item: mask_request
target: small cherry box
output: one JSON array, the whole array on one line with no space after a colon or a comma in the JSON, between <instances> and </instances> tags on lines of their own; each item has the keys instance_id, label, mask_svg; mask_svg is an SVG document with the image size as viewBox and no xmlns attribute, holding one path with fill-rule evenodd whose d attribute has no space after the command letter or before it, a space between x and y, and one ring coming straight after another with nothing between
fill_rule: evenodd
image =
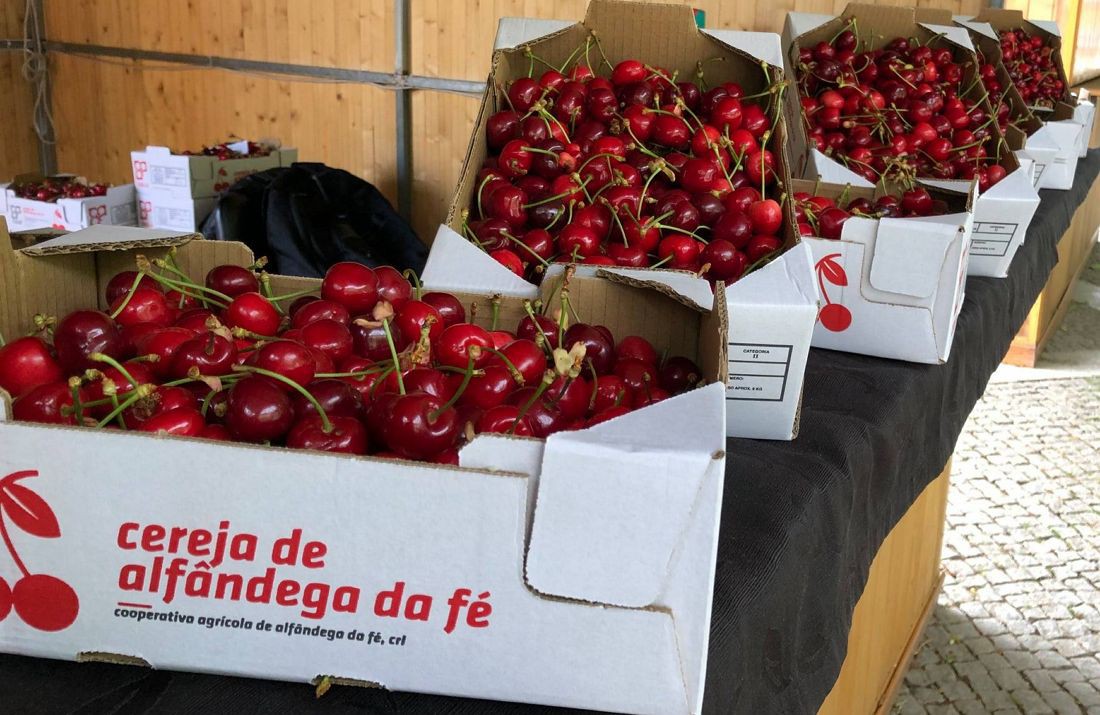
<instances>
[{"instance_id":1,"label":"small cherry box","mask_svg":"<svg viewBox=\"0 0 1100 715\"><path fill-rule=\"evenodd\" d=\"M963 302L973 216L969 208L974 196L961 197L953 192L934 191L937 198L945 199L955 211L944 215L914 218L867 218L854 215L844 222L839 240L807 236L802 239L813 251L815 272L824 303L814 330L812 346L816 347L936 365L948 361L958 315ZM835 199L839 196L873 199L881 195L881 190L794 179L794 191Z\"/></svg>"},{"instance_id":2,"label":"small cherry box","mask_svg":"<svg viewBox=\"0 0 1100 715\"><path fill-rule=\"evenodd\" d=\"M246 176L272 168L289 166L298 160L298 150L293 148L272 147L270 153L260 156L249 156L219 160L216 156L176 154L170 148L163 146L148 146L143 150L131 151L131 164L135 186L140 191L156 190L180 199L185 198L197 199L215 197ZM243 141L230 145L243 153L247 153L250 142Z\"/></svg>"},{"instance_id":3,"label":"small cherry box","mask_svg":"<svg viewBox=\"0 0 1100 715\"><path fill-rule=\"evenodd\" d=\"M75 231L99 224L130 226L136 225L135 195L134 186L130 184L108 187L105 195L76 198L60 197L51 202L18 197L13 186L31 182L39 182L47 178L40 174L24 174L16 177L11 183L0 185L3 197L0 201L0 215L4 216L11 230L22 231L51 228L69 231Z\"/></svg>"},{"instance_id":4,"label":"small cherry box","mask_svg":"<svg viewBox=\"0 0 1100 715\"><path fill-rule=\"evenodd\" d=\"M0 652L69 660L124 662L164 669L219 673L317 684L328 678L342 684L633 713L699 713L702 700L725 469L725 303L720 289L712 310L700 310L667 286L615 276L574 276L570 285L572 303L618 334L636 334L699 363L706 385L586 429L555 434L545 440L479 434L460 451L460 467L106 430L13 422L9 397L0 391L0 577L37 600L0 615ZM0 330L15 335L35 313L58 315L103 302L102 288L116 272L133 267L137 254L156 259L174 245L181 268L200 277L214 265L254 261L245 245L176 232L100 226L15 249L0 223L0 274L15 278L0 285ZM459 297L488 326L492 294L467 292ZM319 286L318 280L274 276L274 289L287 292ZM522 299L502 298L499 318L516 322L525 313Z\"/></svg>"},{"instance_id":5,"label":"small cherry box","mask_svg":"<svg viewBox=\"0 0 1100 715\"><path fill-rule=\"evenodd\" d=\"M199 230L203 222L213 209L217 199L213 197L200 198L180 197L169 191L163 191L154 189L144 190L138 189L137 194L137 209L138 225L145 228L158 228L190 232Z\"/></svg>"},{"instance_id":6,"label":"small cherry box","mask_svg":"<svg viewBox=\"0 0 1100 715\"><path fill-rule=\"evenodd\" d=\"M948 11L850 3L841 16L799 12L788 13L782 39L787 61L788 77L793 83L800 49L833 37L854 19L862 34L873 27L869 42L874 49L883 46L895 37L915 37L923 42L936 43L951 50L956 57L964 57L970 64L964 71L964 80L969 81L977 63L974 47L967 29L954 24ZM1025 239L1027 229L1040 201L1033 182L1030 162L1022 165L1014 152L1025 148L1026 134L1010 126L1004 140L1011 151L1003 151L997 163L1007 171L1005 178L978 195L971 203L974 243L970 250L968 275L1004 278L1016 252ZM791 139L792 171L794 177L871 188L874 184L811 145L798 91L787 93L787 113ZM972 182L961 180L936 180L930 178L919 180L927 186L955 192L963 197L969 197ZM987 115L992 115L992 108L986 100L981 100Z\"/></svg>"},{"instance_id":7,"label":"small cherry box","mask_svg":"<svg viewBox=\"0 0 1100 715\"><path fill-rule=\"evenodd\" d=\"M462 236L463 211L470 206L477 188L478 172L488 154L486 126L489 116L506 105L501 91L511 80L528 74L529 62L526 51L560 66L594 32L611 64L632 57L690 78L705 59L722 58L706 64L709 82L733 81L743 86L747 95L768 90L763 64L774 77L781 77L783 61L777 34L699 29L690 7L665 4L594 0L588 6L584 22L510 17L500 19L487 87L467 151L466 160L445 223L437 234L425 274L446 288L484 286L513 295L534 295L536 286L513 275ZM727 311L731 317L726 344L728 353L727 428L729 436L790 441L797 436L804 374L818 303L809 252L795 233L793 215L787 215L783 250L767 265L726 286ZM715 300L707 281L682 271L640 268L608 268L606 272L668 284L692 299L695 305L709 310ZM776 123L774 151L784 182L790 174L785 149L788 129L782 120Z\"/></svg>"}]
</instances>

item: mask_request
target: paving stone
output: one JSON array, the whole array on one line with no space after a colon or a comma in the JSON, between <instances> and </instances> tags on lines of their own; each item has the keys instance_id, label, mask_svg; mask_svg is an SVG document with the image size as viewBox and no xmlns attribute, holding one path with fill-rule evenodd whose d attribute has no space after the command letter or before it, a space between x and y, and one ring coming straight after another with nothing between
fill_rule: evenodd
<instances>
[{"instance_id":1,"label":"paving stone","mask_svg":"<svg viewBox=\"0 0 1100 715\"><path fill-rule=\"evenodd\" d=\"M971 415L956 448L942 557L947 579L920 648L899 693L894 713L980 715L1003 713L1100 715L1100 448L1100 378L1075 378L992 383ZM1092 311L1088 347L1100 355L1100 311ZM1069 314L1079 316L1083 306L1074 305Z\"/></svg>"}]
</instances>

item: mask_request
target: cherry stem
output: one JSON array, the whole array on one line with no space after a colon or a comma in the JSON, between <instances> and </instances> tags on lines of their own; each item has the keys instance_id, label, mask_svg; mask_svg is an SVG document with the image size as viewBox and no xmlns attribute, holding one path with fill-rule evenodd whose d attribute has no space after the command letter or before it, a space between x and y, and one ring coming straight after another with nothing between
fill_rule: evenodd
<instances>
[{"instance_id":1,"label":"cherry stem","mask_svg":"<svg viewBox=\"0 0 1100 715\"><path fill-rule=\"evenodd\" d=\"M494 174L488 174L482 181L478 187L476 193L476 203L478 210L478 214L481 218L485 217L481 199L483 191L488 182L494 178Z\"/></svg>"},{"instance_id":2,"label":"cherry stem","mask_svg":"<svg viewBox=\"0 0 1100 715\"><path fill-rule=\"evenodd\" d=\"M442 406L428 414L429 421L433 422L447 410L452 408L467 388L475 372L474 367L474 356L472 351L468 349L468 360L463 379L456 390L448 400Z\"/></svg>"},{"instance_id":3,"label":"cherry stem","mask_svg":"<svg viewBox=\"0 0 1100 715\"><path fill-rule=\"evenodd\" d=\"M316 293L318 289L312 288L293 292L277 296L266 296L270 302L275 303L281 301L289 300Z\"/></svg>"},{"instance_id":4,"label":"cherry stem","mask_svg":"<svg viewBox=\"0 0 1100 715\"><path fill-rule=\"evenodd\" d=\"M96 428L103 428L113 420L117 418L120 428L127 429L125 422L122 417L122 413L138 401L148 396L152 391L152 386L144 386L135 387L124 401L118 401L117 395L111 395L112 401L115 406L113 410L105 417L97 423Z\"/></svg>"},{"instance_id":5,"label":"cherry stem","mask_svg":"<svg viewBox=\"0 0 1100 715\"><path fill-rule=\"evenodd\" d=\"M514 434L516 426L526 415L529 410L551 384L556 377L553 371L548 370L544 375L538 387L532 395L519 411L511 427L506 434Z\"/></svg>"},{"instance_id":6,"label":"cherry stem","mask_svg":"<svg viewBox=\"0 0 1100 715\"><path fill-rule=\"evenodd\" d=\"M576 189L569 189L558 194L547 197L540 200L523 205L524 210L561 200L576 193ZM590 177L577 185L582 190L591 181Z\"/></svg>"},{"instance_id":7,"label":"cherry stem","mask_svg":"<svg viewBox=\"0 0 1100 715\"><path fill-rule=\"evenodd\" d=\"M392 358L399 390L401 395L406 394L403 379L401 372L398 354L389 323L389 318L382 319L382 326Z\"/></svg>"},{"instance_id":8,"label":"cherry stem","mask_svg":"<svg viewBox=\"0 0 1100 715\"><path fill-rule=\"evenodd\" d=\"M313 376L316 378L332 379L339 378L361 378L382 372L385 369L380 367L377 369L370 369L358 371L323 373L317 373Z\"/></svg>"},{"instance_id":9,"label":"cherry stem","mask_svg":"<svg viewBox=\"0 0 1100 715\"><path fill-rule=\"evenodd\" d=\"M105 353L93 353L88 356L90 360L104 363L117 370L130 384L132 389L139 387L137 382L126 368L118 361Z\"/></svg>"},{"instance_id":10,"label":"cherry stem","mask_svg":"<svg viewBox=\"0 0 1100 715\"><path fill-rule=\"evenodd\" d=\"M14 563L24 577L30 577L30 573L18 555L13 543L7 530L3 514L3 510L0 510L0 535Z\"/></svg>"},{"instance_id":11,"label":"cherry stem","mask_svg":"<svg viewBox=\"0 0 1100 715\"><path fill-rule=\"evenodd\" d=\"M592 390L588 406L589 411L594 410L595 401L598 394L598 377L599 377L591 360L586 360L585 363L589 370L592 376Z\"/></svg>"},{"instance_id":12,"label":"cherry stem","mask_svg":"<svg viewBox=\"0 0 1100 715\"><path fill-rule=\"evenodd\" d=\"M525 300L523 304L524 309L532 323L536 332L534 340L536 344L544 350L548 356L552 357L552 350L543 332L540 324L537 319L531 302Z\"/></svg>"},{"instance_id":13,"label":"cherry stem","mask_svg":"<svg viewBox=\"0 0 1100 715\"><path fill-rule=\"evenodd\" d=\"M416 300L420 300L421 294L422 296L423 287L419 277L415 271L411 269L407 269L402 272L403 277L410 281L414 289L414 296Z\"/></svg>"},{"instance_id":14,"label":"cherry stem","mask_svg":"<svg viewBox=\"0 0 1100 715\"><path fill-rule=\"evenodd\" d=\"M84 421L84 415L83 410L84 406L80 398L80 382L78 378L69 383L71 397L73 404L73 410L78 425L83 425Z\"/></svg>"},{"instance_id":15,"label":"cherry stem","mask_svg":"<svg viewBox=\"0 0 1100 715\"><path fill-rule=\"evenodd\" d=\"M513 379L521 386L525 384L525 380L520 372L513 362L502 352L492 347L484 346L483 349L497 357L502 361Z\"/></svg>"},{"instance_id":16,"label":"cherry stem","mask_svg":"<svg viewBox=\"0 0 1100 715\"><path fill-rule=\"evenodd\" d=\"M296 381L277 372L250 365L235 365L232 369L238 372L251 372L274 379L287 385L301 394L316 410L321 419L323 432L329 435L333 430L333 426L326 412L316 397Z\"/></svg>"},{"instance_id":17,"label":"cherry stem","mask_svg":"<svg viewBox=\"0 0 1100 715\"><path fill-rule=\"evenodd\" d=\"M116 319L130 303L142 279L145 275L144 271L138 271L130 288L122 301L119 305L110 315L111 319Z\"/></svg>"},{"instance_id":18,"label":"cherry stem","mask_svg":"<svg viewBox=\"0 0 1100 715\"><path fill-rule=\"evenodd\" d=\"M4 347L7 343L1 330L0 332L0 348Z\"/></svg>"},{"instance_id":19,"label":"cherry stem","mask_svg":"<svg viewBox=\"0 0 1100 715\"><path fill-rule=\"evenodd\" d=\"M189 276L175 265L174 261L164 260L159 261L155 261L154 264L167 270L179 276L180 280L173 282L181 283L185 286L213 296L227 303L232 301L232 297L219 291L197 283L192 280ZM167 280L172 280L162 276L158 276Z\"/></svg>"},{"instance_id":20,"label":"cherry stem","mask_svg":"<svg viewBox=\"0 0 1100 715\"><path fill-rule=\"evenodd\" d=\"M213 303L223 308L227 307L228 303L232 301L229 297L201 286L191 283L185 283L171 279L166 276L153 273L149 273L148 276L157 282L181 293L198 299L206 303ZM208 293L215 294L224 298L217 300L206 295L202 295L201 293ZM193 291L201 291L197 294Z\"/></svg>"}]
</instances>

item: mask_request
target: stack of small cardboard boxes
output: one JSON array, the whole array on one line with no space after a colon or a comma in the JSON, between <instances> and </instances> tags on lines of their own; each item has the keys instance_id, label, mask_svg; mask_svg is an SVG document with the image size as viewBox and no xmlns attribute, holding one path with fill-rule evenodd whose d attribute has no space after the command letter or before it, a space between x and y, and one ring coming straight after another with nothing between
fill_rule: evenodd
<instances>
[{"instance_id":1,"label":"stack of small cardboard boxes","mask_svg":"<svg viewBox=\"0 0 1100 715\"><path fill-rule=\"evenodd\" d=\"M243 140L228 146L243 157L221 160L217 156L176 154L168 147L148 146L143 150L131 152L131 163L137 195L137 223L143 227L190 231L197 230L213 208L218 195L244 177L254 173L281 166L288 166L297 160L297 149L273 148L268 154L248 156L250 142Z\"/></svg>"}]
</instances>

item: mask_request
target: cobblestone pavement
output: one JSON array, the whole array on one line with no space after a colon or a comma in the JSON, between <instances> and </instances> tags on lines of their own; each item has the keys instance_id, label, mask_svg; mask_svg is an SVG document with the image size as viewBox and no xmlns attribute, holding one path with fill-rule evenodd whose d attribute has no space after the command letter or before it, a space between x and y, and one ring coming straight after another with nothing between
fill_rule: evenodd
<instances>
[{"instance_id":1,"label":"cobblestone pavement","mask_svg":"<svg viewBox=\"0 0 1100 715\"><path fill-rule=\"evenodd\" d=\"M947 582L893 710L898 714L1041 713L1100 713L1100 377L1071 378L992 384L971 416L957 446L952 476L943 557Z\"/></svg>"}]
</instances>

